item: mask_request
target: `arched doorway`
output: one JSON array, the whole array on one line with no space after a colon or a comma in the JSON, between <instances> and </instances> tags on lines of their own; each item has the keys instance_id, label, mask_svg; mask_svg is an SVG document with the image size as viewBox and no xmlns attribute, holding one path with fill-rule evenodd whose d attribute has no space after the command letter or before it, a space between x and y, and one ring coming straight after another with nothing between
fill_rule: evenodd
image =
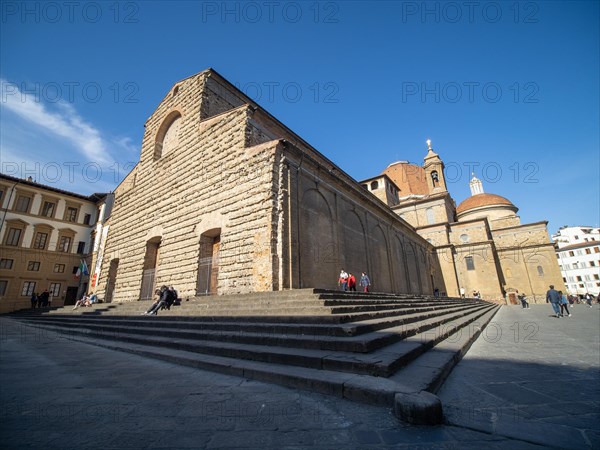
<instances>
[{"instance_id":1,"label":"arched doorway","mask_svg":"<svg viewBox=\"0 0 600 450\"><path fill-rule=\"evenodd\" d=\"M200 238L199 259L197 285L197 295L214 295L218 293L218 283L219 261L221 237L221 229L217 228L206 231L202 234Z\"/></svg>"},{"instance_id":2,"label":"arched doorway","mask_svg":"<svg viewBox=\"0 0 600 450\"><path fill-rule=\"evenodd\" d=\"M119 262L119 259L114 259L110 261L107 284L104 298L104 302L111 303L114 297L114 293L116 284L116 279Z\"/></svg>"},{"instance_id":3,"label":"arched doorway","mask_svg":"<svg viewBox=\"0 0 600 450\"><path fill-rule=\"evenodd\" d=\"M159 264L159 252L161 240L160 237L156 237L149 240L146 245L146 249L143 268L142 282L140 294L140 300L147 300L152 299L155 288L156 277Z\"/></svg>"}]
</instances>

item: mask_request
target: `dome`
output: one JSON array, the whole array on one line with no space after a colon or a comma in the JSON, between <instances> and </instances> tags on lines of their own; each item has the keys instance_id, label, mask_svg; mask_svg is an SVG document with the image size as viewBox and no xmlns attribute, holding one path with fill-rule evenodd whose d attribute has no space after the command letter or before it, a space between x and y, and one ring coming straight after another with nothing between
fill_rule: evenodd
<instances>
[{"instance_id":1,"label":"dome","mask_svg":"<svg viewBox=\"0 0 600 450\"><path fill-rule=\"evenodd\" d=\"M456 214L460 215L469 211L485 207L500 206L500 207L505 206L515 212L518 210L514 204L504 197L498 195L486 193L482 193L480 194L472 195L459 204L456 210Z\"/></svg>"}]
</instances>

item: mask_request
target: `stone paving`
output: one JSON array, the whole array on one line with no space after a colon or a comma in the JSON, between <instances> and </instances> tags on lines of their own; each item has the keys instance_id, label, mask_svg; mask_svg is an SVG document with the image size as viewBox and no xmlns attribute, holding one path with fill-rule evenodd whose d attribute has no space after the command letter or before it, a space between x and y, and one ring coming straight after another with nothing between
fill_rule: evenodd
<instances>
[{"instance_id":1,"label":"stone paving","mask_svg":"<svg viewBox=\"0 0 600 450\"><path fill-rule=\"evenodd\" d=\"M600 448L600 306L574 305L571 317L555 318L550 305L532 305L528 311L516 306L502 308L450 376L438 394L442 401L447 423L561 448Z\"/></svg>"},{"instance_id":2,"label":"stone paving","mask_svg":"<svg viewBox=\"0 0 600 450\"><path fill-rule=\"evenodd\" d=\"M134 355L112 351L77 341L71 337L29 327L7 318L0 318L0 449L36 448L53 449L170 449L174 448L239 449L371 449L404 448L477 449L598 448L600 429L596 422L600 400L598 389L600 309L575 306L572 318L550 319L550 305L535 305L527 312L514 307L503 308L450 377L440 393L450 424L436 427L417 427L399 423L389 409L359 404L336 398L179 366Z\"/></svg>"}]
</instances>

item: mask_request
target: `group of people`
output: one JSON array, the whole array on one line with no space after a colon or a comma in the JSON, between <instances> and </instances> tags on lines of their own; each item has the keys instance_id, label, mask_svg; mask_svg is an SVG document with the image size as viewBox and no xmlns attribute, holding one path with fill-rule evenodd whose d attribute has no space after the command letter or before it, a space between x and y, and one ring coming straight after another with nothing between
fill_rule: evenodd
<instances>
[{"instance_id":1,"label":"group of people","mask_svg":"<svg viewBox=\"0 0 600 450\"><path fill-rule=\"evenodd\" d=\"M351 273L347 273L342 267L339 277L338 281L338 285L342 291L352 291L356 292L356 277ZM359 281L359 285L363 290L363 292L369 292L371 284L371 281L368 276L365 272L361 272L361 277Z\"/></svg>"},{"instance_id":2,"label":"group of people","mask_svg":"<svg viewBox=\"0 0 600 450\"><path fill-rule=\"evenodd\" d=\"M554 312L557 318L564 317L571 317L571 313L569 309L574 303L574 298L569 298L560 291L556 291L553 285L550 285L548 290L546 294L546 302L551 304ZM593 302L594 298L591 294L587 293L584 297L585 302L591 309L593 306ZM600 304L600 293L598 296L598 301Z\"/></svg>"},{"instance_id":3,"label":"group of people","mask_svg":"<svg viewBox=\"0 0 600 450\"><path fill-rule=\"evenodd\" d=\"M90 295L86 295L84 294L81 299L77 300L73 308L73 310L77 309L79 307L90 307L94 304L98 302L98 297L93 291Z\"/></svg>"},{"instance_id":4,"label":"group of people","mask_svg":"<svg viewBox=\"0 0 600 450\"><path fill-rule=\"evenodd\" d=\"M33 293L30 300L32 309L46 307L50 307L52 302L52 296L46 288L41 294L37 293Z\"/></svg>"},{"instance_id":5,"label":"group of people","mask_svg":"<svg viewBox=\"0 0 600 450\"><path fill-rule=\"evenodd\" d=\"M142 315L157 315L158 311L162 309L170 310L170 307L178 301L178 293L173 286L167 286L163 285L160 289L155 289L155 295L158 297L147 311L142 313Z\"/></svg>"}]
</instances>

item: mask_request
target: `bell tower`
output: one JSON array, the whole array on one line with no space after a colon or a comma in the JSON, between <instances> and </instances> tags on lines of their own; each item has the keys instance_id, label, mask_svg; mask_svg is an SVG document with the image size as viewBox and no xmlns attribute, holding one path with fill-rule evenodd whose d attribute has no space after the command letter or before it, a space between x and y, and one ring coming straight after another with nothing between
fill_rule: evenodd
<instances>
[{"instance_id":1,"label":"bell tower","mask_svg":"<svg viewBox=\"0 0 600 450\"><path fill-rule=\"evenodd\" d=\"M426 180L430 195L431 194L442 192L447 192L444 174L444 165L438 154L435 153L431 145L431 140L427 139L428 152L424 159L424 167Z\"/></svg>"}]
</instances>

